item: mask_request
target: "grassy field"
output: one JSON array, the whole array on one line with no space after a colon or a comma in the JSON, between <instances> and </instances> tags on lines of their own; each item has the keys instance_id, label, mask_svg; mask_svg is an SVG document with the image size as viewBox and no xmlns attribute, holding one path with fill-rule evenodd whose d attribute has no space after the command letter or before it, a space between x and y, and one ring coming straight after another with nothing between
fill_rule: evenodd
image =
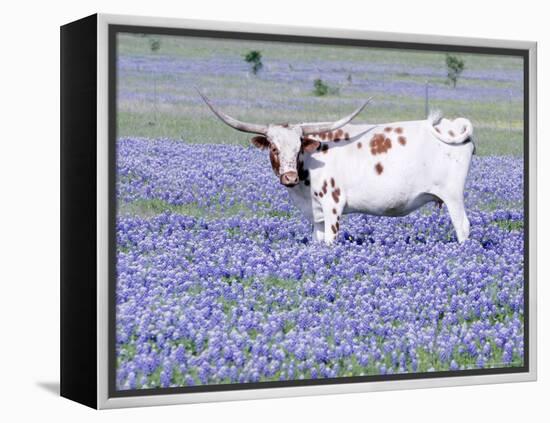
<instances>
[{"instance_id":1,"label":"grassy field","mask_svg":"<svg viewBox=\"0 0 550 423\"><path fill-rule=\"evenodd\" d=\"M217 143L248 144L250 136L229 129L213 116L193 88L198 87L227 112L240 119L263 123L276 122L323 121L338 118L348 113L368 97L373 96L375 101L356 121L372 123L421 119L425 117L425 84L429 83L429 108L441 110L447 117L465 116L473 122L479 155L521 155L523 151L523 101L522 62L521 58L460 54L467 66L455 89L446 84L445 53L366 48L337 47L269 42L219 40L186 37L154 37L161 42L158 51L151 50L151 36L135 34L121 34L118 40L118 136L137 136L180 139L190 143ZM261 51L264 66L257 75L253 75L243 56L251 50ZM316 96L313 91L313 81L320 77L335 92L325 96Z\"/></svg>"},{"instance_id":2,"label":"grassy field","mask_svg":"<svg viewBox=\"0 0 550 423\"><path fill-rule=\"evenodd\" d=\"M522 366L524 357L523 286L523 108L522 61L516 58L460 54L467 66L455 89L446 83L445 53L334 47L310 45L147 36L119 34L117 127L117 259L116 304L117 389L136 389L445 371ZM427 206L400 219L354 214L343 216L337 240L331 247L313 242L310 224L294 204L269 167L267 153L248 146L251 135L232 130L214 117L193 87L198 87L227 113L251 122L270 123L335 120L350 112L371 95L376 101L355 120L360 124L424 119L426 82L429 88L429 106L450 118L462 116L473 121L478 155L473 158L466 186L465 203L471 226L470 239L459 245L446 207ZM243 58L251 49L262 52L264 66L256 76ZM315 96L314 80L323 79L331 94ZM159 41L158 49L151 49L153 39Z\"/></svg>"}]
</instances>

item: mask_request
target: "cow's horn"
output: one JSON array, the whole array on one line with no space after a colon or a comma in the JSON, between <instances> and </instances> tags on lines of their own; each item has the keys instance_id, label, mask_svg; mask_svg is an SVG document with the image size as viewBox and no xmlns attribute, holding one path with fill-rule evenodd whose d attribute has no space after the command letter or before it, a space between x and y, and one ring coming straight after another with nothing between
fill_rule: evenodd
<instances>
[{"instance_id":1,"label":"cow's horn","mask_svg":"<svg viewBox=\"0 0 550 423\"><path fill-rule=\"evenodd\" d=\"M267 132L267 126L263 125L249 123L238 121L240 120L235 119L216 108L204 94L197 89L198 92L202 98L216 116L222 120L225 123L233 128L243 132L260 134L265 136Z\"/></svg>"},{"instance_id":2,"label":"cow's horn","mask_svg":"<svg viewBox=\"0 0 550 423\"><path fill-rule=\"evenodd\" d=\"M371 97L366 100L366 102L353 112L349 115L335 122L329 123L323 123L301 124L303 135L310 135L317 134L325 132L333 131L340 128L348 123L358 115L371 101L373 97Z\"/></svg>"}]
</instances>

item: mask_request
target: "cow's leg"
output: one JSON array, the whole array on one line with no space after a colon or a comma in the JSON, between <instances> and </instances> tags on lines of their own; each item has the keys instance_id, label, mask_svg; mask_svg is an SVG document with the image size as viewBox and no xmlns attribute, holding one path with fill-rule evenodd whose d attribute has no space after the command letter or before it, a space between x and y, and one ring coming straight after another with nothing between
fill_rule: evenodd
<instances>
[{"instance_id":1,"label":"cow's leg","mask_svg":"<svg viewBox=\"0 0 550 423\"><path fill-rule=\"evenodd\" d=\"M458 242L461 243L468 239L470 230L470 224L465 211L463 199L461 197L457 197L451 196L451 197L443 200L446 205L448 209L451 220L457 236Z\"/></svg>"},{"instance_id":2,"label":"cow's leg","mask_svg":"<svg viewBox=\"0 0 550 423\"><path fill-rule=\"evenodd\" d=\"M340 222L343 210L343 201L340 195L338 203L337 201L336 203L332 197L323 204L323 211L325 220L324 224L325 244L332 244L337 237L340 227Z\"/></svg>"},{"instance_id":3,"label":"cow's leg","mask_svg":"<svg viewBox=\"0 0 550 423\"><path fill-rule=\"evenodd\" d=\"M324 241L325 237L325 227L324 222L314 222L313 225L313 232L312 237L314 241L320 242Z\"/></svg>"},{"instance_id":4,"label":"cow's leg","mask_svg":"<svg viewBox=\"0 0 550 423\"><path fill-rule=\"evenodd\" d=\"M335 222L330 221L327 219L324 223L324 239L325 243L329 245L333 243L337 237L338 229Z\"/></svg>"},{"instance_id":5,"label":"cow's leg","mask_svg":"<svg viewBox=\"0 0 550 423\"><path fill-rule=\"evenodd\" d=\"M340 220L346 200L344 194L337 178L333 177L328 178L318 180L319 185L315 187L314 195L316 208L315 206L314 216L316 220L323 223L323 229L316 232L320 237L322 233L325 244L332 244L336 238L340 227Z\"/></svg>"}]
</instances>

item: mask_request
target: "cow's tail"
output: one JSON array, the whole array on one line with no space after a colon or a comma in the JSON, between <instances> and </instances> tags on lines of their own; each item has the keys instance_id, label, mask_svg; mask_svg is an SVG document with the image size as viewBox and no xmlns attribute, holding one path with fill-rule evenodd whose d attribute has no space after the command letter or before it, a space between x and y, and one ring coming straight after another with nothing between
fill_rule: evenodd
<instances>
[{"instance_id":1,"label":"cow's tail","mask_svg":"<svg viewBox=\"0 0 550 423\"><path fill-rule=\"evenodd\" d=\"M443 118L441 112L437 111L432 111L428 117L427 121L429 129L434 136L441 141L447 144L461 144L469 142L473 142L473 127L470 121L464 118L458 118L452 121Z\"/></svg>"}]
</instances>

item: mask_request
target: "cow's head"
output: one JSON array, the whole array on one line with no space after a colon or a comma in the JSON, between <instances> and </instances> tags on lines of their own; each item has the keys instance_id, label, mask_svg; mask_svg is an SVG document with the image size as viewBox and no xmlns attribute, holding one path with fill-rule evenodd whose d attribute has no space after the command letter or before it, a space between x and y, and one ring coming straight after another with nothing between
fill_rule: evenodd
<instances>
[{"instance_id":1,"label":"cow's head","mask_svg":"<svg viewBox=\"0 0 550 423\"><path fill-rule=\"evenodd\" d=\"M240 131L257 134L250 141L257 147L263 149L269 149L271 163L275 174L279 177L280 183L288 187L293 187L299 183L298 171L297 166L300 153L307 153L315 151L319 146L321 142L307 137L313 135L336 130L350 122L372 100L369 99L360 107L349 115L335 122L291 124L276 124L262 125L243 122L237 120L221 111L211 103L209 99L199 91L202 98L217 117L228 125Z\"/></svg>"}]
</instances>

